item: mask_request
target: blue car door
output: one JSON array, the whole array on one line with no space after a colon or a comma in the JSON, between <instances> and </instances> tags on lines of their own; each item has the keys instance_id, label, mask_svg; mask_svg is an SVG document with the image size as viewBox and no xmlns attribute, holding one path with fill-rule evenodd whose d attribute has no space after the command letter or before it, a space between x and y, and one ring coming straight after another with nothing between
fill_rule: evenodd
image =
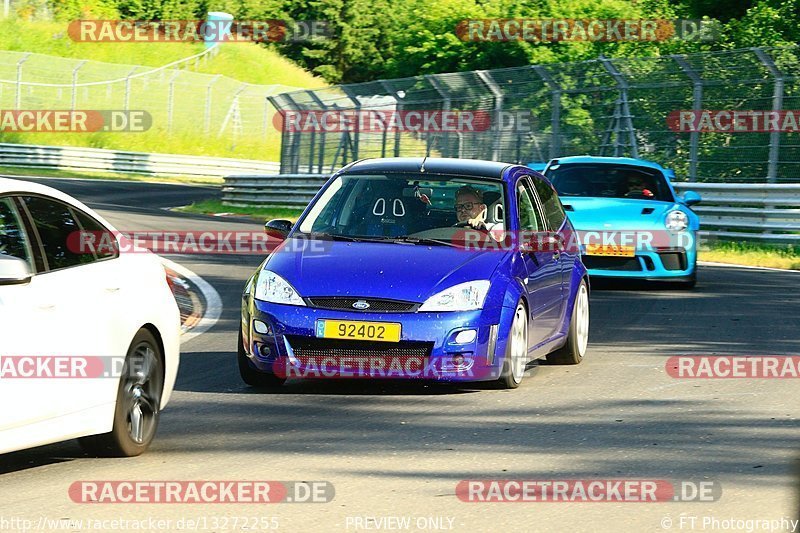
<instances>
[{"instance_id":1,"label":"blue car door","mask_svg":"<svg viewBox=\"0 0 800 533\"><path fill-rule=\"evenodd\" d=\"M528 295L532 325L529 331L529 338L531 346L542 343L554 335L558 323L560 308L562 277L558 251L541 247L535 245L522 248L520 253L527 271L527 277L524 281ZM519 216L520 239L527 241L531 235L540 235L546 228L537 198L527 177L523 177L517 182L516 193Z\"/></svg>"},{"instance_id":2,"label":"blue car door","mask_svg":"<svg viewBox=\"0 0 800 533\"><path fill-rule=\"evenodd\" d=\"M570 233L571 228L566 221L567 217L558 195L552 186L542 178L530 176L549 232L555 238L557 243L555 250L555 261L561 276L560 291L551 311L555 313L556 327L563 322L561 318L565 308L565 303L570 292L571 276L575 262L579 257L579 249L569 244L573 242L574 236Z\"/></svg>"}]
</instances>

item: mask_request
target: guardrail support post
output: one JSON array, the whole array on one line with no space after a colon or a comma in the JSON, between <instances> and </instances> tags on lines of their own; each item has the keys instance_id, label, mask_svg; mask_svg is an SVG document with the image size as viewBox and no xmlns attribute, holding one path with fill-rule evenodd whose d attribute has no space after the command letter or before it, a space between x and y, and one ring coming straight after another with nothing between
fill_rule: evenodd
<instances>
[{"instance_id":1,"label":"guardrail support post","mask_svg":"<svg viewBox=\"0 0 800 533\"><path fill-rule=\"evenodd\" d=\"M15 110L19 110L21 105L22 78L22 66L27 60L31 53L27 53L16 63L16 80L15 103Z\"/></svg>"},{"instance_id":2,"label":"guardrail support post","mask_svg":"<svg viewBox=\"0 0 800 533\"><path fill-rule=\"evenodd\" d=\"M340 87L347 97L353 102L356 113L355 135L351 147L351 151L353 160L357 160L359 156L360 126L360 117L361 103L354 94L351 88L347 85L341 85ZM343 163L346 156L346 149L343 154ZM345 132L346 135L349 135L349 132Z\"/></svg>"},{"instance_id":3,"label":"guardrail support post","mask_svg":"<svg viewBox=\"0 0 800 533\"><path fill-rule=\"evenodd\" d=\"M172 130L173 119L174 97L174 82L181 72L180 70L176 70L172 77L170 78L168 88L167 116L167 129L170 133Z\"/></svg>"},{"instance_id":4,"label":"guardrail support post","mask_svg":"<svg viewBox=\"0 0 800 533\"><path fill-rule=\"evenodd\" d=\"M72 85L71 106L71 110L75 110L77 102L77 85L78 73L79 71L87 61L85 60L81 60L72 71Z\"/></svg>"},{"instance_id":5,"label":"guardrail support post","mask_svg":"<svg viewBox=\"0 0 800 533\"><path fill-rule=\"evenodd\" d=\"M210 131L211 115L212 91L212 85L220 79L221 75L217 75L211 80L210 80L206 88L206 98L204 112L204 132L207 133Z\"/></svg>"},{"instance_id":6,"label":"guardrail support post","mask_svg":"<svg viewBox=\"0 0 800 533\"><path fill-rule=\"evenodd\" d=\"M125 82L123 109L127 111L129 109L130 105L131 81L131 77L136 71L139 67L134 67L129 73L126 77Z\"/></svg>"}]
</instances>

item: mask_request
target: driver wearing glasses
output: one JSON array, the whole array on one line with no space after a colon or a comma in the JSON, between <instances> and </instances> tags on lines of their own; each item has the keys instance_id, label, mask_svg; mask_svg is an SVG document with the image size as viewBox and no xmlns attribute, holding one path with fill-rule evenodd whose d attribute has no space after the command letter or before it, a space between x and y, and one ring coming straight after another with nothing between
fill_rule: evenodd
<instances>
[{"instance_id":1,"label":"driver wearing glasses","mask_svg":"<svg viewBox=\"0 0 800 533\"><path fill-rule=\"evenodd\" d=\"M483 192L468 185L464 185L458 189L456 193L455 208L458 225L468 226L478 230L491 231L499 227L502 228L502 224L486 223L487 210L487 206L483 201Z\"/></svg>"}]
</instances>

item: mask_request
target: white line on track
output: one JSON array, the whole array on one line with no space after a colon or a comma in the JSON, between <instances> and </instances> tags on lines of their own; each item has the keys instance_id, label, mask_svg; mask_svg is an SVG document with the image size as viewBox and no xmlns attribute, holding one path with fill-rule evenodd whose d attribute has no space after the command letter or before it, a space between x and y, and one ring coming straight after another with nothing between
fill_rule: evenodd
<instances>
[{"instance_id":1,"label":"white line on track","mask_svg":"<svg viewBox=\"0 0 800 533\"><path fill-rule=\"evenodd\" d=\"M757 270L776 271L781 272L796 273L800 272L800 270L782 269L769 267L765 267L742 265L704 261L698 261L698 265L707 266L722 267L733 268L748 269Z\"/></svg>"}]
</instances>

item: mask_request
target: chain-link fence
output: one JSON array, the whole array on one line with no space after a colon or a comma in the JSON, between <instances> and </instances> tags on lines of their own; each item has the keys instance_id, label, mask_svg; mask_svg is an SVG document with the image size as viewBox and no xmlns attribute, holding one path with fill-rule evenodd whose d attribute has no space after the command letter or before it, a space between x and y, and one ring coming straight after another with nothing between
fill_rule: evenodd
<instances>
[{"instance_id":1,"label":"chain-link fence","mask_svg":"<svg viewBox=\"0 0 800 533\"><path fill-rule=\"evenodd\" d=\"M360 126L333 132L322 129L301 131L284 128L281 155L281 173L326 172L357 158L393 156L435 156L476 158L525 163L578 154L630 156L654 160L676 170L678 178L693 181L800 182L800 133L789 124L788 131L677 131L668 125L668 118L677 111L734 110L775 111L800 109L800 47L762 48L643 58L598 59L587 61L413 77L291 92L269 98L281 113L378 110L402 113L418 110L482 111L500 120L502 114L514 110L529 110L534 116L534 127L526 131L501 126L483 131L359 131Z\"/></svg>"},{"instance_id":2,"label":"chain-link fence","mask_svg":"<svg viewBox=\"0 0 800 533\"><path fill-rule=\"evenodd\" d=\"M148 111L153 119L152 126L159 134L195 137L199 131L208 136L221 137L235 144L238 139L263 139L278 143L281 136L271 123L275 111L266 97L294 88L286 85L257 85L244 83L224 76L193 72L216 53L217 47L212 47L201 53L158 68L64 58L32 53L0 51L0 108L23 110L45 109L66 110L88 110L119 109Z\"/></svg>"}]
</instances>

